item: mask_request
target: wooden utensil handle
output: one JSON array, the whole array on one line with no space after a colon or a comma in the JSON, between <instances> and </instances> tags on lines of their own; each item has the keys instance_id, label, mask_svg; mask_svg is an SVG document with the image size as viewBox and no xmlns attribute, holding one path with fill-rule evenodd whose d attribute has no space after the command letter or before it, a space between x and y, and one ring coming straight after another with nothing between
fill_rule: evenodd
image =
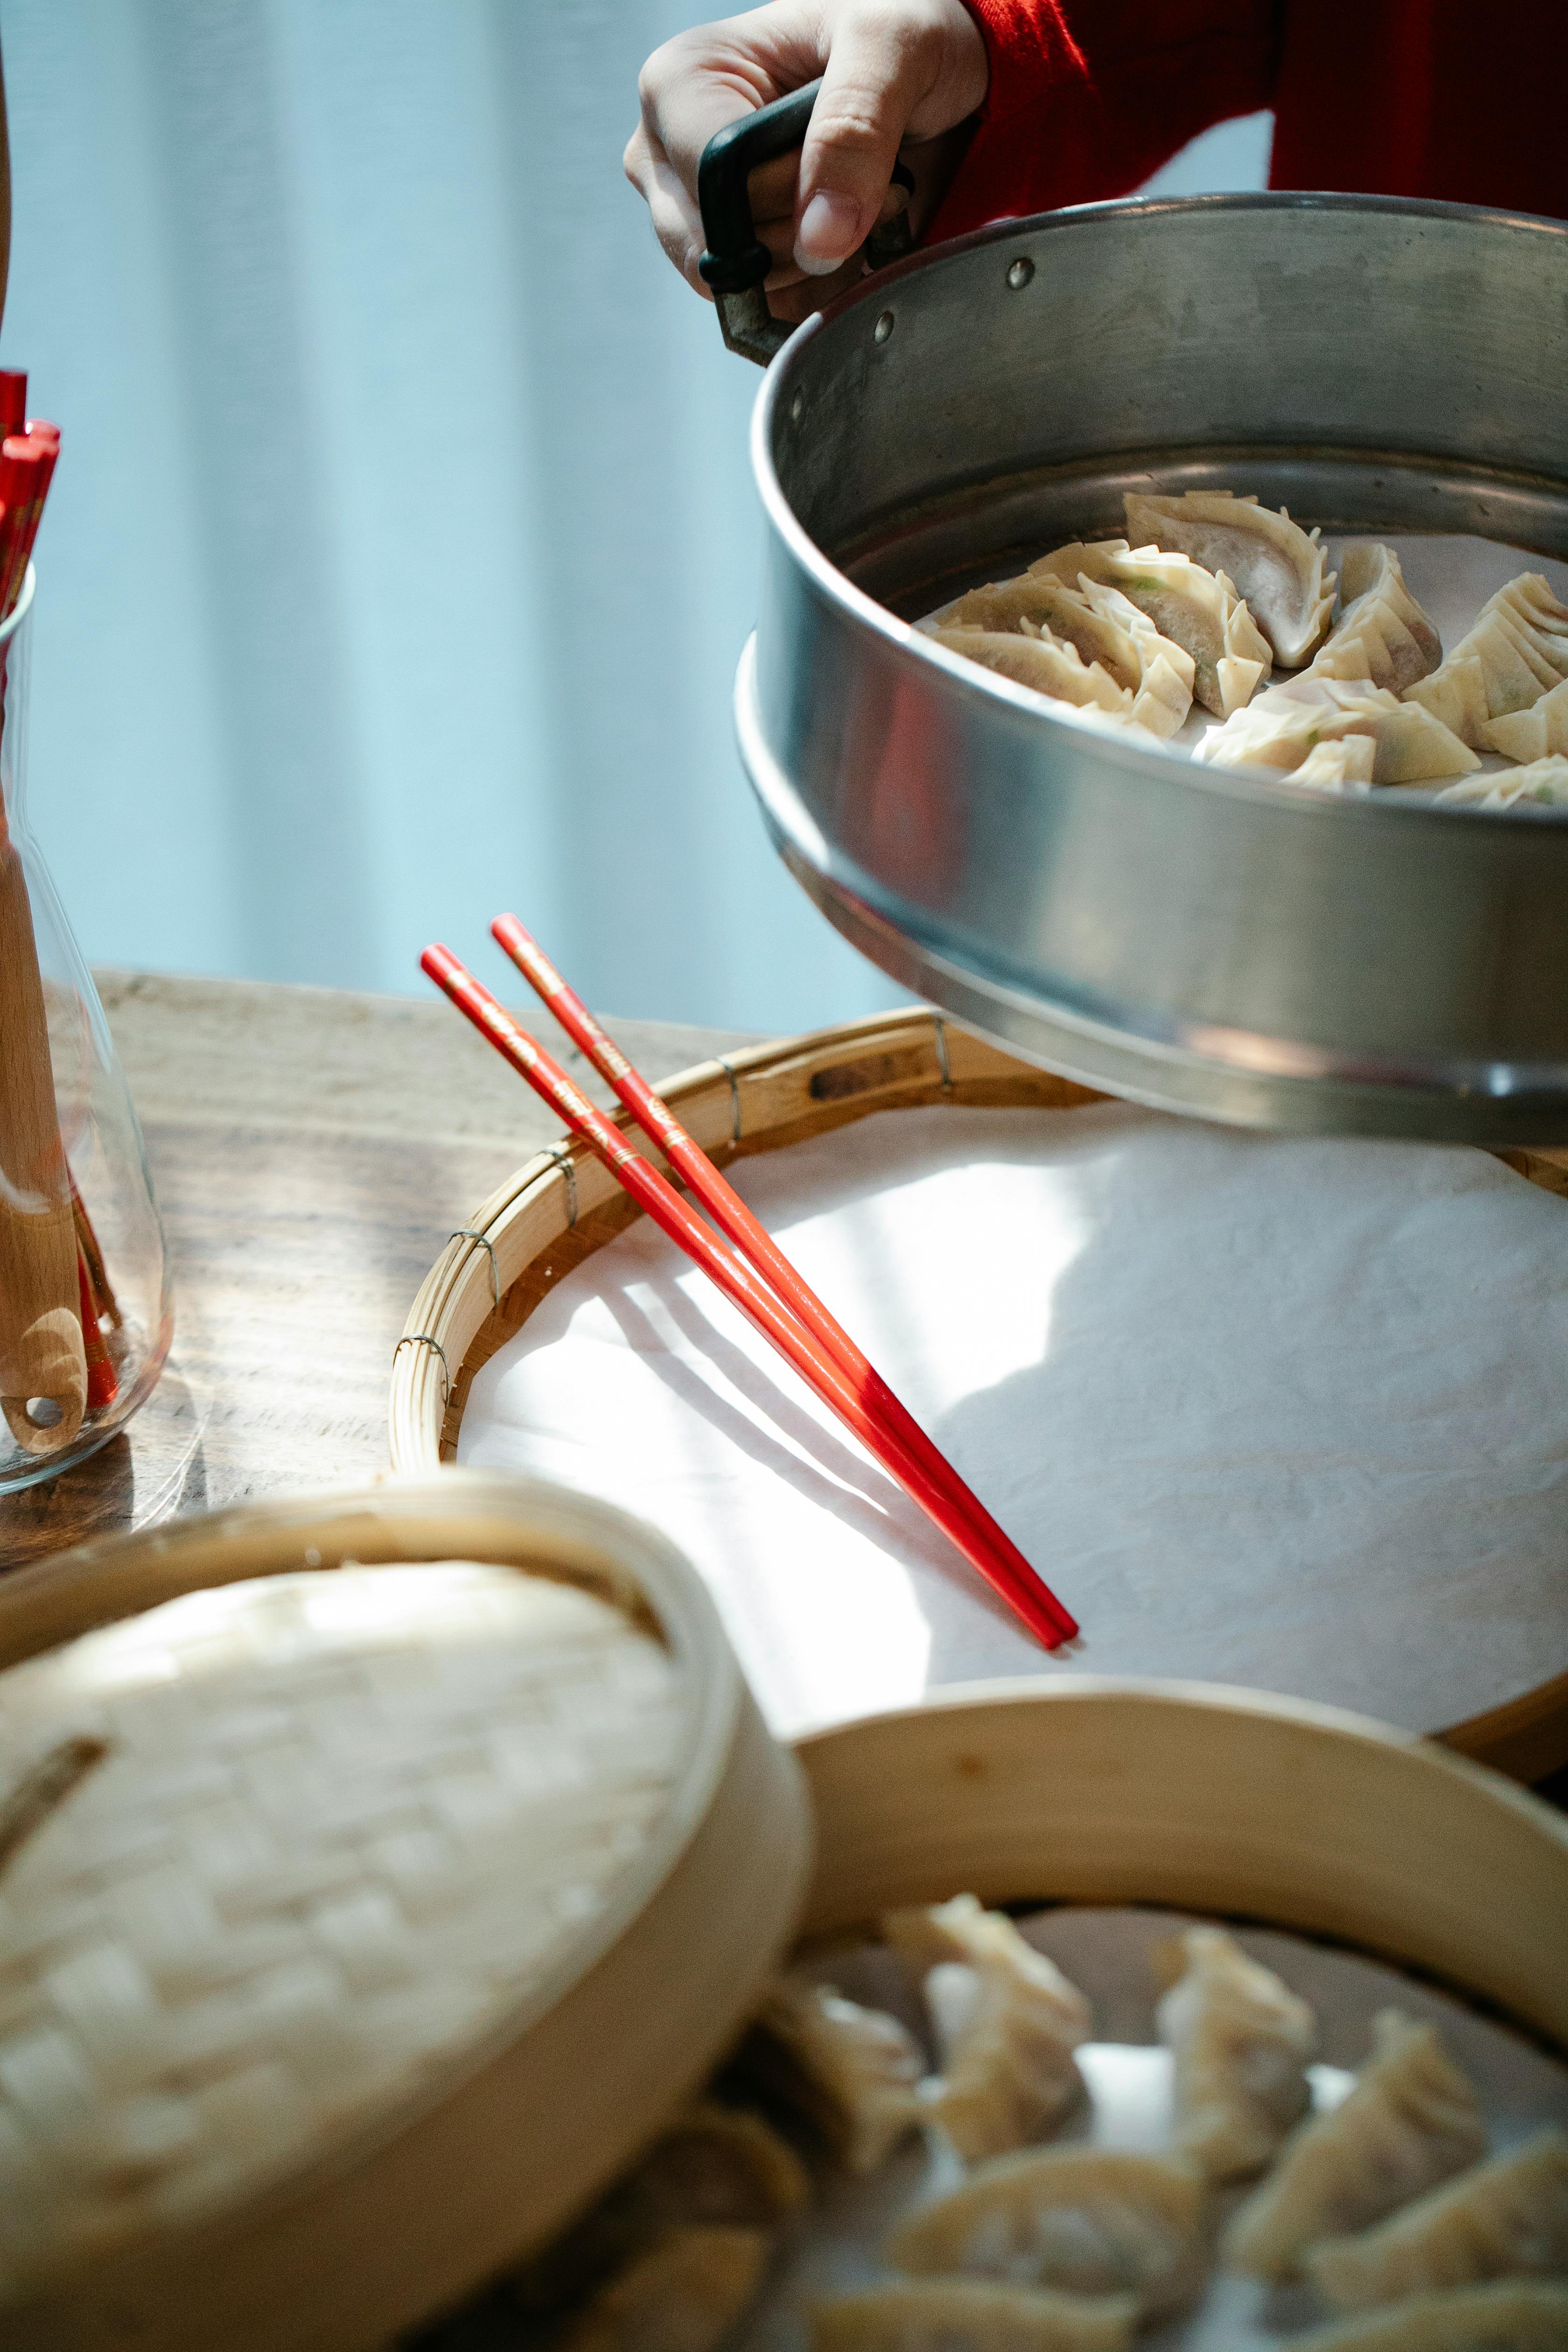
<instances>
[{"instance_id":1,"label":"wooden utensil handle","mask_svg":"<svg viewBox=\"0 0 1568 2352\"><path fill-rule=\"evenodd\" d=\"M87 1368L78 1303L75 1233L66 1160L58 1130L45 1004L29 902L20 858L0 819L0 1410L16 1442L31 1454L48 1454L69 1444L80 1428L87 1399ZM35 1420L31 1408L40 1401L54 1409L54 1418Z\"/></svg>"}]
</instances>

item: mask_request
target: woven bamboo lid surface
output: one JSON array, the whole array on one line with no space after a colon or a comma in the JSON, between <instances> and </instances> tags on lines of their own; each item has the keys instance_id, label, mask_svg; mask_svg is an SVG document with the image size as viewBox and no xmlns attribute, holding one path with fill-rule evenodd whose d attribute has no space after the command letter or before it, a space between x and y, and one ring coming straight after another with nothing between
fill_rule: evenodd
<instances>
[{"instance_id":1,"label":"woven bamboo lid surface","mask_svg":"<svg viewBox=\"0 0 1568 2352\"><path fill-rule=\"evenodd\" d=\"M453 1458L474 1375L520 1331L557 1283L632 1223L637 1213L584 1145L565 1145L531 1160L468 1219L469 1231L453 1236L416 1295L394 1362L388 1415L394 1464L404 1470L426 1470ZM719 1165L802 1143L878 1112L934 1107L1071 1112L1108 1100L1087 1087L1023 1063L926 1010L878 1017L752 1049L693 1068L661 1089L683 1123ZM1568 1674L1549 1671L1536 1683L1476 1675L1467 1701L1445 1714L1449 1633L1412 1585L1412 1609L1426 1612L1426 1640L1394 1649L1432 1706L1405 1713L1408 1691L1379 1692L1355 1701L1440 1734L1453 1748L1528 1780L1542 1777L1568 1759ZM1494 1154L1544 1192L1568 1196L1568 1167L1552 1154L1510 1150ZM1301 1593L1292 1580L1279 1593L1280 1643L1289 1643ZM1273 1682L1267 1660L1253 1656L1236 1678L1238 1685ZM1113 1671L1140 1671L1145 1662L1111 1655Z\"/></svg>"},{"instance_id":2,"label":"woven bamboo lid surface","mask_svg":"<svg viewBox=\"0 0 1568 2352\"><path fill-rule=\"evenodd\" d=\"M805 1822L792 1766L763 1729L695 1577L655 1535L618 1514L530 1483L448 1472L434 1481L247 1513L96 1547L16 1577L0 1602L0 2338L8 2346L371 2346L437 2308L540 2237L620 2162L715 2057L789 1931L805 1863Z\"/></svg>"}]
</instances>

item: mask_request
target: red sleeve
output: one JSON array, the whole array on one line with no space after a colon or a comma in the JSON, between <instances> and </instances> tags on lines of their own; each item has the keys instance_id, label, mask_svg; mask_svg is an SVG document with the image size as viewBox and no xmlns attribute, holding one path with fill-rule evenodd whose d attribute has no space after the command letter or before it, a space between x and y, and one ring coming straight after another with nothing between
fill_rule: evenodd
<instances>
[{"instance_id":1,"label":"red sleeve","mask_svg":"<svg viewBox=\"0 0 1568 2352\"><path fill-rule=\"evenodd\" d=\"M1128 194L1199 132L1214 123L1270 105L1275 69L1276 11L1271 0L965 0L985 39L991 69L988 94L965 158L927 233L931 242L956 236L993 219Z\"/></svg>"}]
</instances>

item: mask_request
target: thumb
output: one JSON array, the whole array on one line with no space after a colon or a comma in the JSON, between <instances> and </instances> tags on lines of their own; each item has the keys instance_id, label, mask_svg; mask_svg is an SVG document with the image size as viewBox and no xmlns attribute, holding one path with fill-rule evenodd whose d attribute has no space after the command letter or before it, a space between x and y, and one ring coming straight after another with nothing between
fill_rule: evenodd
<instances>
[{"instance_id":1,"label":"thumb","mask_svg":"<svg viewBox=\"0 0 1568 2352\"><path fill-rule=\"evenodd\" d=\"M927 27L889 10L850 12L836 29L820 90L803 147L798 184L795 261L810 275L826 275L839 267L858 248L874 227L910 116L929 93L941 70L941 44L932 40Z\"/></svg>"}]
</instances>

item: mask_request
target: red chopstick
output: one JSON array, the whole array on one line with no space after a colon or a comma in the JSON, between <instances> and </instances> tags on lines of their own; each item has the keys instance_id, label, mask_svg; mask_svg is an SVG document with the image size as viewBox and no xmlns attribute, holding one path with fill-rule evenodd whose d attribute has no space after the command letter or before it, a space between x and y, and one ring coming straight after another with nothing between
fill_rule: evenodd
<instances>
[{"instance_id":1,"label":"red chopstick","mask_svg":"<svg viewBox=\"0 0 1568 2352\"><path fill-rule=\"evenodd\" d=\"M1058 1617L1059 1638L1068 1638L1079 1630L1074 1621L814 1291L810 1288L728 1181L597 1023L515 915L505 914L491 922L492 935L668 1160L719 1225L851 1382L873 1418L881 1422L971 1528L974 1539L999 1556L1012 1579L1037 1582Z\"/></svg>"},{"instance_id":2,"label":"red chopstick","mask_svg":"<svg viewBox=\"0 0 1568 2352\"><path fill-rule=\"evenodd\" d=\"M793 1314L716 1236L667 1181L595 1107L546 1052L445 947L432 944L421 956L422 968L577 1135L584 1139L660 1229L677 1242L917 1502L1047 1648L1056 1648L1078 1628L1018 1553L1008 1559L995 1546L980 1543L969 1520L902 1443L874 1417L858 1391Z\"/></svg>"}]
</instances>

